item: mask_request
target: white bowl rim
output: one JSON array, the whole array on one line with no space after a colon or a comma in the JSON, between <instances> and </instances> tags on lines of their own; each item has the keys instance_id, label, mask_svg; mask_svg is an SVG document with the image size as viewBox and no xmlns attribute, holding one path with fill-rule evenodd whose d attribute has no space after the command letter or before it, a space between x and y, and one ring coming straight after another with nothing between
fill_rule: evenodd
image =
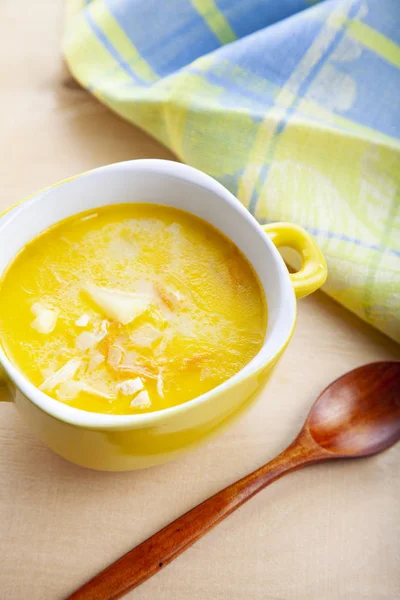
<instances>
[{"instance_id":1,"label":"white bowl rim","mask_svg":"<svg viewBox=\"0 0 400 600\"><path fill-rule=\"evenodd\" d=\"M164 171L173 177L188 180L215 193L233 202L232 209L237 211L259 232L261 231L269 251L286 283L286 296L287 308L291 313L290 325L286 336L276 351L264 358L261 365L256 365L265 346L265 339L262 347L252 360L233 376L208 392L181 404L149 413L128 415L115 415L91 412L69 406L45 394L30 382L25 376L8 358L0 344L0 365L9 380L35 405L44 412L56 419L79 427L98 430L136 429L156 425L213 399L248 378L255 375L278 357L287 345L293 333L296 320L296 299L286 266L278 250L249 211L221 184L210 176L195 168L182 163L161 159L138 159L109 164L74 176L38 192L11 209L0 217L0 240L2 230L18 217L20 213L33 204L39 203L44 196L50 193L60 185L66 185L79 179L87 177L108 169L135 169Z\"/></svg>"}]
</instances>

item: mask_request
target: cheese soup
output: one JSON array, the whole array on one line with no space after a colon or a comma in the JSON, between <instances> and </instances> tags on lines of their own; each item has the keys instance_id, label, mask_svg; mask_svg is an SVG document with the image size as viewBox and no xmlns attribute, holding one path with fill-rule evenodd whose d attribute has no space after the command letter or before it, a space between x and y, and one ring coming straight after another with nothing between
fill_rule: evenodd
<instances>
[{"instance_id":1,"label":"cheese soup","mask_svg":"<svg viewBox=\"0 0 400 600\"><path fill-rule=\"evenodd\" d=\"M77 215L58 223L26 245L10 265L0 281L0 340L6 354L34 385L56 400L86 411L114 414L129 414L149 412L181 404L212 389L238 372L255 356L262 346L266 329L266 304L263 292L256 275L248 261L232 242L210 225L189 213L159 205L131 204L108 206Z\"/></svg>"}]
</instances>

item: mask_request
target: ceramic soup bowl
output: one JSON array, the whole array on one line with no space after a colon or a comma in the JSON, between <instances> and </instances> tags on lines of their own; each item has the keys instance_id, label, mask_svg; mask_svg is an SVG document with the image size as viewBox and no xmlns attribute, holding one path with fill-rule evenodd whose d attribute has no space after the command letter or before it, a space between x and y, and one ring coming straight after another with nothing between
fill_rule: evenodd
<instances>
[{"instance_id":1,"label":"ceramic soup bowl","mask_svg":"<svg viewBox=\"0 0 400 600\"><path fill-rule=\"evenodd\" d=\"M233 377L209 392L183 404L156 412L139 415L112 415L93 413L77 409L55 400L39 390L10 362L0 346L0 365L3 381L2 399L13 401L33 432L56 453L79 465L102 470L131 470L150 466L170 460L221 429L244 411L260 393L289 342L295 326L296 316L296 299L312 292L321 286L326 278L326 265L319 249L309 234L298 226L282 223L261 226L230 192L210 177L186 165L162 160L138 160L106 166L70 179L37 194L0 217L0 275L27 242L57 222L80 212L106 205L136 202L167 205L187 211L207 221L235 243L255 269L265 293L268 307L268 324L264 343L257 355ZM292 248L302 256L302 266L298 272L290 275L278 250L279 245Z\"/></svg>"}]
</instances>

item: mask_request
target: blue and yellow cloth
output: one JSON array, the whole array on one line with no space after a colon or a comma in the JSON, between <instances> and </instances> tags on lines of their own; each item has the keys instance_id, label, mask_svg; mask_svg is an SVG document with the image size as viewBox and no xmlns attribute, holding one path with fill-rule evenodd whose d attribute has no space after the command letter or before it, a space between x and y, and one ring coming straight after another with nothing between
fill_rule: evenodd
<instances>
[{"instance_id":1,"label":"blue and yellow cloth","mask_svg":"<svg viewBox=\"0 0 400 600\"><path fill-rule=\"evenodd\" d=\"M303 226L316 237L326 257L330 273L324 291L361 317L400 342L400 0L169 0L68 0L68 17L64 47L68 65L78 81L119 115L144 129L174 151L181 160L212 175L230 189L261 223L279 220L293 221Z\"/></svg>"}]
</instances>

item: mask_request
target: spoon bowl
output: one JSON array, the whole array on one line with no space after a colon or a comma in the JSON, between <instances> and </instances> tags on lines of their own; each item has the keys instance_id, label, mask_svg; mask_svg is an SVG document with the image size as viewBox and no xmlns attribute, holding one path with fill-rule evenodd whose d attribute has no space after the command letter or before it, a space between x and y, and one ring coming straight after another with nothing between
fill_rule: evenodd
<instances>
[{"instance_id":1,"label":"spoon bowl","mask_svg":"<svg viewBox=\"0 0 400 600\"><path fill-rule=\"evenodd\" d=\"M381 452L400 440L400 362L378 362L360 367L344 375L332 383L322 392L311 410L305 426L318 445L341 458L352 458L367 456Z\"/></svg>"},{"instance_id":2,"label":"spoon bowl","mask_svg":"<svg viewBox=\"0 0 400 600\"><path fill-rule=\"evenodd\" d=\"M160 570L226 517L261 490L286 474L309 465L334 459L363 457L378 453L388 448L400 440L400 362L380 362L363 366L348 373L336 380L322 392L313 406L301 431L291 445L272 461L211 497L182 516L120 558L71 595L67 600L116 600L139 585Z\"/></svg>"}]
</instances>

